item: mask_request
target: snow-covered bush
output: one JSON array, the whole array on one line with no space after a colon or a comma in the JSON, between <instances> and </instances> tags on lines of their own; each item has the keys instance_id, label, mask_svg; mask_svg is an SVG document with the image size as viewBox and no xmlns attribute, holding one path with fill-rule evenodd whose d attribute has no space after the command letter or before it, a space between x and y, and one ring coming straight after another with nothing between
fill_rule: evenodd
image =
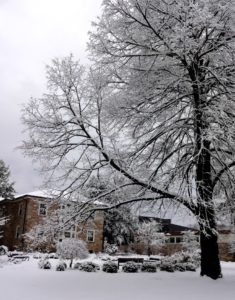
<instances>
[{"instance_id":1,"label":"snow-covered bush","mask_svg":"<svg viewBox=\"0 0 235 300\"><path fill-rule=\"evenodd\" d=\"M127 262L123 265L122 269L124 272L129 273L134 273L138 272L139 266L137 263L133 262Z\"/></svg>"},{"instance_id":2,"label":"snow-covered bush","mask_svg":"<svg viewBox=\"0 0 235 300\"><path fill-rule=\"evenodd\" d=\"M56 271L65 271L67 267L66 263L62 261L60 261L56 266Z\"/></svg>"},{"instance_id":3,"label":"snow-covered bush","mask_svg":"<svg viewBox=\"0 0 235 300\"><path fill-rule=\"evenodd\" d=\"M182 243L183 247L186 252L192 253L196 252L199 248L200 247L198 239L198 234L197 236L195 232L188 230L190 231L184 231L183 234L183 239Z\"/></svg>"},{"instance_id":4,"label":"snow-covered bush","mask_svg":"<svg viewBox=\"0 0 235 300\"><path fill-rule=\"evenodd\" d=\"M46 259L41 259L38 263L39 268L42 269L51 269L51 263Z\"/></svg>"},{"instance_id":5,"label":"snow-covered bush","mask_svg":"<svg viewBox=\"0 0 235 300\"><path fill-rule=\"evenodd\" d=\"M164 260L163 258L160 265L160 269L161 271L174 272L175 270L174 266L176 262L173 257L173 256L169 257L165 257Z\"/></svg>"},{"instance_id":6,"label":"snow-covered bush","mask_svg":"<svg viewBox=\"0 0 235 300\"><path fill-rule=\"evenodd\" d=\"M83 259L88 257L88 251L85 242L81 240L70 238L72 239L67 238L57 244L57 252L58 256L62 259L70 259L70 269L72 266L73 260L76 259Z\"/></svg>"},{"instance_id":7,"label":"snow-covered bush","mask_svg":"<svg viewBox=\"0 0 235 300\"><path fill-rule=\"evenodd\" d=\"M104 252L110 255L117 253L118 250L118 246L115 244L110 244L106 242L105 241L104 248Z\"/></svg>"},{"instance_id":8,"label":"snow-covered bush","mask_svg":"<svg viewBox=\"0 0 235 300\"><path fill-rule=\"evenodd\" d=\"M118 271L118 265L115 263L111 261L104 263L102 269L104 272L111 273L117 273Z\"/></svg>"},{"instance_id":9,"label":"snow-covered bush","mask_svg":"<svg viewBox=\"0 0 235 300\"><path fill-rule=\"evenodd\" d=\"M177 263L173 265L175 271L179 271L182 272L186 271L186 263Z\"/></svg>"},{"instance_id":10,"label":"snow-covered bush","mask_svg":"<svg viewBox=\"0 0 235 300\"><path fill-rule=\"evenodd\" d=\"M144 262L141 267L141 271L144 272L156 272L157 270L157 268L156 263L148 262Z\"/></svg>"},{"instance_id":11,"label":"snow-covered bush","mask_svg":"<svg viewBox=\"0 0 235 300\"><path fill-rule=\"evenodd\" d=\"M166 263L162 263L160 266L160 270L162 271L173 272L175 271L174 266L173 264L169 262L164 262Z\"/></svg>"},{"instance_id":12,"label":"snow-covered bush","mask_svg":"<svg viewBox=\"0 0 235 300\"><path fill-rule=\"evenodd\" d=\"M7 255L8 251L8 247L3 245L0 245L0 255Z\"/></svg>"},{"instance_id":13,"label":"snow-covered bush","mask_svg":"<svg viewBox=\"0 0 235 300\"><path fill-rule=\"evenodd\" d=\"M170 256L172 257L165 257L162 261L160 266L160 270L162 271L166 271L170 272L179 271L181 272L186 271L196 271L197 266L192 257L186 253L182 252L183 253L175 253L177 254Z\"/></svg>"},{"instance_id":14,"label":"snow-covered bush","mask_svg":"<svg viewBox=\"0 0 235 300\"><path fill-rule=\"evenodd\" d=\"M80 268L81 264L82 263L78 262L74 264L73 268L79 270Z\"/></svg>"},{"instance_id":15,"label":"snow-covered bush","mask_svg":"<svg viewBox=\"0 0 235 300\"><path fill-rule=\"evenodd\" d=\"M33 256L34 259L41 259L42 258L42 254L38 253L35 253Z\"/></svg>"},{"instance_id":16,"label":"snow-covered bush","mask_svg":"<svg viewBox=\"0 0 235 300\"><path fill-rule=\"evenodd\" d=\"M197 266L195 264L188 262L190 263L185 263L186 272L187 271L196 271Z\"/></svg>"},{"instance_id":17,"label":"snow-covered bush","mask_svg":"<svg viewBox=\"0 0 235 300\"><path fill-rule=\"evenodd\" d=\"M49 253L47 256L48 258L53 259L58 259L58 257L57 253Z\"/></svg>"},{"instance_id":18,"label":"snow-covered bush","mask_svg":"<svg viewBox=\"0 0 235 300\"><path fill-rule=\"evenodd\" d=\"M84 262L83 264L82 262L79 268L79 270L87 272L97 272L95 271L100 270L100 266L99 265L92 262Z\"/></svg>"},{"instance_id":19,"label":"snow-covered bush","mask_svg":"<svg viewBox=\"0 0 235 300\"><path fill-rule=\"evenodd\" d=\"M188 264L188 263L192 264L197 267L199 267L201 258L200 255L200 253L198 250L196 251L191 252L191 253L187 251L188 252L182 252L184 251L175 254L171 256L172 262L176 264L177 263L184 263Z\"/></svg>"}]
</instances>

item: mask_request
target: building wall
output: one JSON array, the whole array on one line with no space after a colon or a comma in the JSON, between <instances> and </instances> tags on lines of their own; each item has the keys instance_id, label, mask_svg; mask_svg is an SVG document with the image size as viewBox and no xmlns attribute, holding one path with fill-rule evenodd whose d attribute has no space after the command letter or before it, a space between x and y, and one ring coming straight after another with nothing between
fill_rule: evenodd
<instances>
[{"instance_id":1,"label":"building wall","mask_svg":"<svg viewBox=\"0 0 235 300\"><path fill-rule=\"evenodd\" d=\"M0 208L4 210L4 214L7 218L7 222L3 228L3 236L1 240L0 241L1 244L8 246L8 248L12 250L17 249L21 247L21 240L20 235L24 232L24 228L25 214L26 203L24 199L22 199L18 201L4 201L0 204ZM17 233L18 230L18 235Z\"/></svg>"},{"instance_id":2,"label":"building wall","mask_svg":"<svg viewBox=\"0 0 235 300\"><path fill-rule=\"evenodd\" d=\"M28 196L23 197L15 200L11 200L5 201L0 202L0 209L4 209L4 215L9 217L9 220L6 224L3 229L3 236L0 240L0 244L6 245L10 250L21 250L29 248L29 244L28 240L21 235L27 233L35 226L43 222L44 218L48 217L53 210L58 206L54 204L50 205L50 200L45 198ZM74 237L80 238L87 242L87 247L90 252L101 252L103 249L103 236L104 216L103 212L96 212L94 219L90 219L84 226L76 226L76 233ZM40 203L48 204L47 215L43 216L39 214L39 207ZM94 233L94 241L87 241L87 231L91 229ZM50 241L50 245L44 245L46 249L55 250L55 245L52 245ZM15 235L18 230L19 236ZM64 235L61 236L64 238Z\"/></svg>"},{"instance_id":3,"label":"building wall","mask_svg":"<svg viewBox=\"0 0 235 300\"><path fill-rule=\"evenodd\" d=\"M96 211L94 219L89 220L83 227L81 232L79 234L79 238L80 238L85 241L86 241L88 249L91 252L96 252L94 253L102 252L103 250L103 246L104 240L103 236L104 224L104 213L100 211ZM94 241L88 241L87 236L87 231L90 231L88 230L94 231Z\"/></svg>"}]
</instances>

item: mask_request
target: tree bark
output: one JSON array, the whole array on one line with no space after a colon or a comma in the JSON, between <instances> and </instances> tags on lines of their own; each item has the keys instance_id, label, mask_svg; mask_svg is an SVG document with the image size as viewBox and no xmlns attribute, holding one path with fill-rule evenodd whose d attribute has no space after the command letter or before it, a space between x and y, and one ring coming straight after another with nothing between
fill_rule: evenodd
<instances>
[{"instance_id":1,"label":"tree bark","mask_svg":"<svg viewBox=\"0 0 235 300\"><path fill-rule=\"evenodd\" d=\"M189 74L192 81L193 96L194 100L195 120L195 143L196 147L195 155L196 177L196 181L198 209L197 213L199 218L200 232L201 258L201 276L206 275L213 279L217 279L222 277L219 256L215 217L215 211L213 199L213 190L211 164L211 151L210 153L211 142L207 138L207 133L209 126L206 114L207 108L207 93L205 92L204 79L204 72L201 66L203 65L203 61L201 61L193 64L189 71Z\"/></svg>"},{"instance_id":2,"label":"tree bark","mask_svg":"<svg viewBox=\"0 0 235 300\"><path fill-rule=\"evenodd\" d=\"M213 190L211 176L211 161L210 146L210 142L206 140L202 140L200 144L200 150L198 153L196 184L197 184L198 200L198 205L199 211L198 211L200 227L200 231L201 258L201 276L206 275L213 279L217 279L222 277L219 256L216 227L215 216L215 211L213 199Z\"/></svg>"},{"instance_id":3,"label":"tree bark","mask_svg":"<svg viewBox=\"0 0 235 300\"><path fill-rule=\"evenodd\" d=\"M217 234L211 231L209 235L209 232L205 233L206 232L202 231L200 236L201 252L201 276L205 275L213 279L217 279L222 277L221 268L220 264L218 247L217 238Z\"/></svg>"}]
</instances>

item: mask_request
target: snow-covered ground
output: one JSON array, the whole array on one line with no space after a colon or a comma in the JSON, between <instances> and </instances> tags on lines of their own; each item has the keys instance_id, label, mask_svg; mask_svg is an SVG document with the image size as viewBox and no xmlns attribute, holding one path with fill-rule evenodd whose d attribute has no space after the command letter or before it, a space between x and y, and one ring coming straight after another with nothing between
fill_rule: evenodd
<instances>
[{"instance_id":1,"label":"snow-covered ground","mask_svg":"<svg viewBox=\"0 0 235 300\"><path fill-rule=\"evenodd\" d=\"M235 291L235 263L222 263L224 278L215 281L208 278L200 278L199 272L180 272L170 273L159 271L156 273L138 273L134 274L119 272L116 274L108 274L101 271L94 273L88 273L76 270L67 270L64 272L55 271L55 268L48 270L43 270L38 268L38 260L32 258L28 261L17 264L7 264L0 268L0 294L2 300L66 300L125 300L149 300L153 299L166 300L221 300L234 299ZM54 266L59 260L50 260Z\"/></svg>"}]
</instances>

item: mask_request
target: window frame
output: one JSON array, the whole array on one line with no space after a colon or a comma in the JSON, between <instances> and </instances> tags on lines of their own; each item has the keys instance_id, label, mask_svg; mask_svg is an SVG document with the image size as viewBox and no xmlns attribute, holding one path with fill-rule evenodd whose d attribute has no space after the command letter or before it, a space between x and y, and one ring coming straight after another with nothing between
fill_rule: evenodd
<instances>
[{"instance_id":1,"label":"window frame","mask_svg":"<svg viewBox=\"0 0 235 300\"><path fill-rule=\"evenodd\" d=\"M77 236L76 231L77 233L77 227L76 225L72 225L69 229L65 230L64 229L63 236L65 238L76 238ZM68 236L65 235L67 234Z\"/></svg>"},{"instance_id":2,"label":"window frame","mask_svg":"<svg viewBox=\"0 0 235 300\"><path fill-rule=\"evenodd\" d=\"M47 216L47 212L48 208L46 203L42 202L39 202L38 213L39 216ZM42 205L45 206L44 211L45 209L45 213L42 213L42 209L41 211L42 208L41 207Z\"/></svg>"},{"instance_id":3,"label":"window frame","mask_svg":"<svg viewBox=\"0 0 235 300\"><path fill-rule=\"evenodd\" d=\"M23 203L20 203L18 209L18 216L21 216L23 213Z\"/></svg>"},{"instance_id":4,"label":"window frame","mask_svg":"<svg viewBox=\"0 0 235 300\"><path fill-rule=\"evenodd\" d=\"M16 226L15 235L15 239L19 240L22 233L21 234L21 229L20 225L18 225Z\"/></svg>"},{"instance_id":5,"label":"window frame","mask_svg":"<svg viewBox=\"0 0 235 300\"><path fill-rule=\"evenodd\" d=\"M87 232L86 241L89 243L94 243L95 241L95 230L91 229L88 229ZM89 234L92 233L92 240L90 240Z\"/></svg>"}]
</instances>

